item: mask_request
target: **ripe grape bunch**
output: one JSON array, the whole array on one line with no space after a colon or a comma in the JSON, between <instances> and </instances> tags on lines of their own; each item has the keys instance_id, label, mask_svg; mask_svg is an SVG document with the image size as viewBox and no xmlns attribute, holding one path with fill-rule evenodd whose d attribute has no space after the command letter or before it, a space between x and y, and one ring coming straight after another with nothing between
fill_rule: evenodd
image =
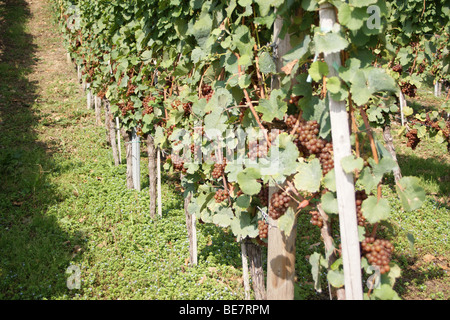
<instances>
[{"instance_id":1,"label":"ripe grape bunch","mask_svg":"<svg viewBox=\"0 0 450 320\"><path fill-rule=\"evenodd\" d=\"M220 190L217 190L214 196L216 203L220 203L227 199L229 195L229 193L223 189L218 189Z\"/></svg>"},{"instance_id":2,"label":"ripe grape bunch","mask_svg":"<svg viewBox=\"0 0 450 320\"><path fill-rule=\"evenodd\" d=\"M366 220L364 216L363 215L361 208L362 202L368 197L365 191L366 190L359 190L355 192L356 205L357 217L357 221L359 226L365 226L366 224Z\"/></svg>"},{"instance_id":3,"label":"ripe grape bunch","mask_svg":"<svg viewBox=\"0 0 450 320\"><path fill-rule=\"evenodd\" d=\"M418 133L417 129L413 129L406 133L406 137L408 138L407 146L411 148L413 151L417 146L420 141L421 141L419 137L418 138Z\"/></svg>"},{"instance_id":4,"label":"ripe grape bunch","mask_svg":"<svg viewBox=\"0 0 450 320\"><path fill-rule=\"evenodd\" d=\"M185 115L189 115L191 113L192 109L192 102L186 102L188 103L184 103L183 106L184 113Z\"/></svg>"},{"instance_id":5,"label":"ripe grape bunch","mask_svg":"<svg viewBox=\"0 0 450 320\"><path fill-rule=\"evenodd\" d=\"M362 251L368 261L372 266L376 266L380 268L380 273L383 274L389 271L390 269L389 265L394 247L388 240L380 239L376 239L373 237L366 237L361 244Z\"/></svg>"},{"instance_id":6,"label":"ripe grape bunch","mask_svg":"<svg viewBox=\"0 0 450 320\"><path fill-rule=\"evenodd\" d=\"M268 205L269 193L269 188L266 186L262 186L262 187L258 195L258 197L260 201L262 206L265 207Z\"/></svg>"},{"instance_id":7,"label":"ripe grape bunch","mask_svg":"<svg viewBox=\"0 0 450 320\"><path fill-rule=\"evenodd\" d=\"M322 166L323 174L325 175L334 168L333 153L333 147L332 143L326 141L326 140L319 137L319 123L315 120L301 121L293 133L294 137L294 142L302 153L306 156L312 154L316 154L318 157ZM285 122L288 127L289 128L293 129L297 122L297 117L291 115L286 118Z\"/></svg>"},{"instance_id":8,"label":"ripe grape bunch","mask_svg":"<svg viewBox=\"0 0 450 320\"><path fill-rule=\"evenodd\" d=\"M400 64L398 64L392 67L392 69L393 71L398 73L401 74L402 72L402 65Z\"/></svg>"},{"instance_id":9,"label":"ripe grape bunch","mask_svg":"<svg viewBox=\"0 0 450 320\"><path fill-rule=\"evenodd\" d=\"M314 225L320 228L322 228L323 224L323 218L321 216L318 211L310 211L311 217L311 218L310 222Z\"/></svg>"},{"instance_id":10,"label":"ripe grape bunch","mask_svg":"<svg viewBox=\"0 0 450 320\"><path fill-rule=\"evenodd\" d=\"M134 103L132 101L128 101L125 106L125 103L120 103L118 104L120 111L121 109L122 116L125 116L129 110L130 111L133 113L134 113Z\"/></svg>"},{"instance_id":11,"label":"ripe grape bunch","mask_svg":"<svg viewBox=\"0 0 450 320\"><path fill-rule=\"evenodd\" d=\"M201 97L199 98L206 98L207 101L209 101L214 93L210 84L203 84L201 90Z\"/></svg>"},{"instance_id":12,"label":"ripe grape bunch","mask_svg":"<svg viewBox=\"0 0 450 320\"><path fill-rule=\"evenodd\" d=\"M288 190L285 190L288 192L282 191L284 190L280 190L278 191L272 195L272 197L270 201L269 212L269 216L273 219L275 220L282 216L286 211L289 206L289 203L291 199L289 195Z\"/></svg>"},{"instance_id":13,"label":"ripe grape bunch","mask_svg":"<svg viewBox=\"0 0 450 320\"><path fill-rule=\"evenodd\" d=\"M263 220L258 220L259 237L262 239L267 238L268 234L268 224Z\"/></svg>"},{"instance_id":14,"label":"ripe grape bunch","mask_svg":"<svg viewBox=\"0 0 450 320\"><path fill-rule=\"evenodd\" d=\"M157 98L150 96L148 96L144 98L142 102L142 105L144 109L143 114L144 115L148 114L153 113L153 106L149 105L149 102L153 101L153 103L156 99Z\"/></svg>"},{"instance_id":15,"label":"ripe grape bunch","mask_svg":"<svg viewBox=\"0 0 450 320\"><path fill-rule=\"evenodd\" d=\"M181 172L186 173L187 169L185 168L184 167L184 163L183 159L179 156L175 154L171 155L170 154L168 158L171 159L174 169Z\"/></svg>"},{"instance_id":16,"label":"ripe grape bunch","mask_svg":"<svg viewBox=\"0 0 450 320\"><path fill-rule=\"evenodd\" d=\"M400 86L403 93L408 96L412 98L413 98L416 96L417 88L415 85L408 82L402 82Z\"/></svg>"},{"instance_id":17,"label":"ripe grape bunch","mask_svg":"<svg viewBox=\"0 0 450 320\"><path fill-rule=\"evenodd\" d=\"M226 159L223 159L222 163L216 163L214 164L214 168L211 174L214 179L219 179L223 175L225 167L226 167Z\"/></svg>"},{"instance_id":18,"label":"ripe grape bunch","mask_svg":"<svg viewBox=\"0 0 450 320\"><path fill-rule=\"evenodd\" d=\"M267 141L260 141L260 143L259 144L257 140L254 140L249 142L249 151L247 155L253 162L257 159L262 158L267 156L268 152L268 145Z\"/></svg>"}]
</instances>

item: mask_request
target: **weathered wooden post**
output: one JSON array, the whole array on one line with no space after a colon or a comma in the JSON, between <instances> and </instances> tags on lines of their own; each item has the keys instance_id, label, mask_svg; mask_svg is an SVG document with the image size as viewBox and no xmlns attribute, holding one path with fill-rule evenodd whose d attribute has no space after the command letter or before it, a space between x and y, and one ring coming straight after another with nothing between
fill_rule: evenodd
<instances>
[{"instance_id":1,"label":"weathered wooden post","mask_svg":"<svg viewBox=\"0 0 450 320\"><path fill-rule=\"evenodd\" d=\"M340 231L344 272L345 294L347 300L363 300L360 247L358 235L355 199L355 192L353 175L345 173L341 164L341 160L345 157L351 155L351 148L350 135L348 123L348 116L345 101L335 101L329 94L329 104L332 134L334 157L334 163L337 197L339 212ZM328 3L320 4L319 16L320 18L320 27L322 32L330 32L336 22L335 7ZM341 66L341 58L339 52L323 54L329 69L329 77L337 76L336 68Z\"/></svg>"},{"instance_id":2,"label":"weathered wooden post","mask_svg":"<svg viewBox=\"0 0 450 320\"><path fill-rule=\"evenodd\" d=\"M288 237L276 226L278 222L270 217L268 218L269 228L268 236L267 271L267 300L294 300L295 257L295 245L297 224L294 220L293 229ZM279 39L279 34L283 26L283 18L277 17L274 24L274 39L276 54L278 56L277 69L279 72L283 66L281 57L291 49L289 34L286 34L284 39ZM272 88L277 88L281 85L278 77L272 77ZM269 200L272 196L276 187L270 185L269 190Z\"/></svg>"},{"instance_id":3,"label":"weathered wooden post","mask_svg":"<svg viewBox=\"0 0 450 320\"><path fill-rule=\"evenodd\" d=\"M135 128L133 128L131 133L132 157L132 169L133 183L133 187L134 189L139 191L141 190L140 171L140 140L139 136L138 136Z\"/></svg>"}]
</instances>

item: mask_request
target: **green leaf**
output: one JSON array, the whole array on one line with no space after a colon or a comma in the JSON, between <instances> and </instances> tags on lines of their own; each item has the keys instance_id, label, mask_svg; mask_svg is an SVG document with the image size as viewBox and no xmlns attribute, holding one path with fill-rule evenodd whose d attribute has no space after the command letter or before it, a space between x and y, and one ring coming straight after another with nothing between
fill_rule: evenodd
<instances>
[{"instance_id":1,"label":"green leaf","mask_svg":"<svg viewBox=\"0 0 450 320\"><path fill-rule=\"evenodd\" d=\"M364 160L361 158L357 158L356 159L354 155L350 155L341 159L341 163L343 170L347 173L354 173L356 169L358 171L362 170L362 169L364 165Z\"/></svg>"},{"instance_id":2,"label":"green leaf","mask_svg":"<svg viewBox=\"0 0 450 320\"><path fill-rule=\"evenodd\" d=\"M296 172L297 168L297 159L299 156L299 152L297 146L293 143L290 135L284 132L278 135L278 137L269 150L268 161L261 170L263 176L269 176L277 181L277 183L283 183L286 177Z\"/></svg>"},{"instance_id":3,"label":"green leaf","mask_svg":"<svg viewBox=\"0 0 450 320\"><path fill-rule=\"evenodd\" d=\"M255 108L255 110L263 114L261 120L268 122L272 122L274 118L282 119L284 115L287 111L287 104L285 100L284 101L285 96L284 92L280 89L276 89L272 91L269 100L265 99L260 99L259 104Z\"/></svg>"},{"instance_id":4,"label":"green leaf","mask_svg":"<svg viewBox=\"0 0 450 320\"><path fill-rule=\"evenodd\" d=\"M349 43L340 33L330 32L328 33L317 33L314 38L314 45L315 53L322 53L327 54L339 52L347 48Z\"/></svg>"},{"instance_id":5,"label":"green leaf","mask_svg":"<svg viewBox=\"0 0 450 320\"><path fill-rule=\"evenodd\" d=\"M246 195L240 195L236 200L236 205L244 209L246 209L250 206L251 198L250 196Z\"/></svg>"},{"instance_id":6,"label":"green leaf","mask_svg":"<svg viewBox=\"0 0 450 320\"><path fill-rule=\"evenodd\" d=\"M239 206L236 210L235 218L231 222L230 226L233 233L238 239L247 237L247 236L251 238L255 238L259 233L258 227L251 215L246 211L239 210Z\"/></svg>"},{"instance_id":7,"label":"green leaf","mask_svg":"<svg viewBox=\"0 0 450 320\"><path fill-rule=\"evenodd\" d=\"M363 202L361 208L363 215L369 223L373 224L382 220L386 220L390 214L390 208L389 203L386 199L382 198L378 200L376 196L370 196L365 200Z\"/></svg>"},{"instance_id":8,"label":"green leaf","mask_svg":"<svg viewBox=\"0 0 450 320\"><path fill-rule=\"evenodd\" d=\"M148 50L144 51L141 55L141 60L146 64L150 62L151 62L152 58L152 52Z\"/></svg>"},{"instance_id":9,"label":"green leaf","mask_svg":"<svg viewBox=\"0 0 450 320\"><path fill-rule=\"evenodd\" d=\"M381 180L381 177L378 176L378 177L373 174L371 169L369 167L365 167L361 172L359 177L357 181L357 185L360 186L368 192L371 192L378 184Z\"/></svg>"},{"instance_id":10,"label":"green leaf","mask_svg":"<svg viewBox=\"0 0 450 320\"><path fill-rule=\"evenodd\" d=\"M310 48L311 39L309 35L305 36L302 42L287 52L282 58L284 62L284 64L288 63L296 59L300 60L300 61L304 59L308 53Z\"/></svg>"},{"instance_id":11,"label":"green leaf","mask_svg":"<svg viewBox=\"0 0 450 320\"><path fill-rule=\"evenodd\" d=\"M328 172L324 177L323 182L324 187L328 189L333 192L336 192L336 187L335 174L335 170L334 168Z\"/></svg>"},{"instance_id":12,"label":"green leaf","mask_svg":"<svg viewBox=\"0 0 450 320\"><path fill-rule=\"evenodd\" d=\"M211 17L208 13L204 12L202 14L193 26L192 31L192 33L196 39L199 45L199 46L203 46L210 35L212 27L212 21Z\"/></svg>"},{"instance_id":13,"label":"green leaf","mask_svg":"<svg viewBox=\"0 0 450 320\"><path fill-rule=\"evenodd\" d=\"M367 12L366 12L365 8L356 8L344 3L339 7L338 18L340 23L345 26L351 30L356 30L360 29L367 20L368 16Z\"/></svg>"},{"instance_id":14,"label":"green leaf","mask_svg":"<svg viewBox=\"0 0 450 320\"><path fill-rule=\"evenodd\" d=\"M213 216L213 223L217 225L223 227L229 227L234 217L234 215L232 209L227 207L224 207L220 206L218 212L217 210Z\"/></svg>"},{"instance_id":15,"label":"green leaf","mask_svg":"<svg viewBox=\"0 0 450 320\"><path fill-rule=\"evenodd\" d=\"M426 196L424 189L420 185L420 180L416 177L404 177L399 180L396 186L397 193L399 196L402 203L403 208L407 211L412 211L417 209L421 207Z\"/></svg>"},{"instance_id":16,"label":"green leaf","mask_svg":"<svg viewBox=\"0 0 450 320\"><path fill-rule=\"evenodd\" d=\"M321 196L321 203L324 211L329 214L338 214L339 212L338 202L336 197L335 196L332 192L327 192Z\"/></svg>"},{"instance_id":17,"label":"green leaf","mask_svg":"<svg viewBox=\"0 0 450 320\"><path fill-rule=\"evenodd\" d=\"M309 262L311 265L311 272L313 279L314 283L314 287L317 292L322 292L320 282L320 264L321 256L319 253L315 252L314 253L310 255Z\"/></svg>"},{"instance_id":18,"label":"green leaf","mask_svg":"<svg viewBox=\"0 0 450 320\"><path fill-rule=\"evenodd\" d=\"M271 7L277 7L283 4L284 0L255 0L259 7L261 17L262 16L266 16L269 12Z\"/></svg>"},{"instance_id":19,"label":"green leaf","mask_svg":"<svg viewBox=\"0 0 450 320\"><path fill-rule=\"evenodd\" d=\"M328 66L327 63L320 61L316 61L312 63L308 71L314 81L318 82L323 79L322 78L323 76L327 76L329 72Z\"/></svg>"},{"instance_id":20,"label":"green leaf","mask_svg":"<svg viewBox=\"0 0 450 320\"><path fill-rule=\"evenodd\" d=\"M322 170L321 165L319 159L315 158L308 163L304 162L299 163L297 170L298 173L294 176L294 183L297 189L304 191L311 192L316 192L320 189L320 185L322 176Z\"/></svg>"},{"instance_id":21,"label":"green leaf","mask_svg":"<svg viewBox=\"0 0 450 320\"><path fill-rule=\"evenodd\" d=\"M255 168L250 167L245 169L237 175L237 179L239 186L244 193L248 195L254 195L258 193L261 189L261 185L257 180L261 178L260 170Z\"/></svg>"},{"instance_id":22,"label":"green leaf","mask_svg":"<svg viewBox=\"0 0 450 320\"><path fill-rule=\"evenodd\" d=\"M389 284L382 284L381 286L373 291L372 296L378 299L383 300L402 300Z\"/></svg>"},{"instance_id":23,"label":"green leaf","mask_svg":"<svg viewBox=\"0 0 450 320\"><path fill-rule=\"evenodd\" d=\"M295 216L294 210L290 207L289 206L285 213L278 220L278 228L283 231L286 237L289 237L294 228L293 229L294 225L296 219Z\"/></svg>"},{"instance_id":24,"label":"green leaf","mask_svg":"<svg viewBox=\"0 0 450 320\"><path fill-rule=\"evenodd\" d=\"M344 274L342 270L329 270L327 274L327 279L332 286L336 288L339 288L344 286Z\"/></svg>"},{"instance_id":25,"label":"green leaf","mask_svg":"<svg viewBox=\"0 0 450 320\"><path fill-rule=\"evenodd\" d=\"M264 51L259 56L259 63L260 71L265 74L275 73L276 71L276 66L274 61L270 54L268 52Z\"/></svg>"}]
</instances>

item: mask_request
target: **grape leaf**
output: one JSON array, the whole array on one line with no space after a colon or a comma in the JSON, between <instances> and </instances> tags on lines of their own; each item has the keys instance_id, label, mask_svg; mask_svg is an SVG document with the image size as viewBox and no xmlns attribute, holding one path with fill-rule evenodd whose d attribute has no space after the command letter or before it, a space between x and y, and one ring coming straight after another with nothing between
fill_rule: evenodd
<instances>
[{"instance_id":1,"label":"grape leaf","mask_svg":"<svg viewBox=\"0 0 450 320\"><path fill-rule=\"evenodd\" d=\"M309 74L313 80L317 82L321 80L323 76L327 76L329 72L328 65L324 62L320 61L316 61L312 63L308 71Z\"/></svg>"},{"instance_id":2,"label":"grape leaf","mask_svg":"<svg viewBox=\"0 0 450 320\"><path fill-rule=\"evenodd\" d=\"M361 208L363 215L367 220L368 222L372 224L388 218L390 214L390 208L389 203L386 199L382 198L379 199L375 196L370 196L362 202Z\"/></svg>"},{"instance_id":3,"label":"grape leaf","mask_svg":"<svg viewBox=\"0 0 450 320\"><path fill-rule=\"evenodd\" d=\"M335 196L332 192L327 192L321 196L321 201L322 207L325 212L329 214L335 214L339 213L339 210L337 198Z\"/></svg>"},{"instance_id":4,"label":"grape leaf","mask_svg":"<svg viewBox=\"0 0 450 320\"><path fill-rule=\"evenodd\" d=\"M288 237L289 237L294 228L293 229L294 225L296 219L294 211L292 207L288 207L288 208L285 213L278 220L278 228L283 231L287 238Z\"/></svg>"},{"instance_id":5,"label":"grape leaf","mask_svg":"<svg viewBox=\"0 0 450 320\"><path fill-rule=\"evenodd\" d=\"M322 170L321 165L319 159L315 158L308 163L304 162L299 163L297 169L297 173L294 177L294 183L297 189L304 191L311 192L316 192L319 190L322 176Z\"/></svg>"},{"instance_id":6,"label":"grape leaf","mask_svg":"<svg viewBox=\"0 0 450 320\"><path fill-rule=\"evenodd\" d=\"M352 173L356 170L358 171L362 170L364 164L364 160L361 158L355 158L352 154L341 159L341 165L343 169L346 173Z\"/></svg>"},{"instance_id":7,"label":"grape leaf","mask_svg":"<svg viewBox=\"0 0 450 320\"><path fill-rule=\"evenodd\" d=\"M329 270L327 274L327 279L332 286L336 288L339 288L344 286L344 274L342 270Z\"/></svg>"},{"instance_id":8,"label":"grape leaf","mask_svg":"<svg viewBox=\"0 0 450 320\"><path fill-rule=\"evenodd\" d=\"M407 211L412 211L417 209L421 207L426 195L424 189L420 185L420 180L416 177L404 177L399 180L396 186L397 193L399 196L402 203L403 208Z\"/></svg>"},{"instance_id":9,"label":"grape leaf","mask_svg":"<svg viewBox=\"0 0 450 320\"><path fill-rule=\"evenodd\" d=\"M255 168L250 167L245 169L237 175L237 180L240 187L243 192L248 195L254 195L258 193L261 189L261 184L256 180L261 178L260 170Z\"/></svg>"}]
</instances>

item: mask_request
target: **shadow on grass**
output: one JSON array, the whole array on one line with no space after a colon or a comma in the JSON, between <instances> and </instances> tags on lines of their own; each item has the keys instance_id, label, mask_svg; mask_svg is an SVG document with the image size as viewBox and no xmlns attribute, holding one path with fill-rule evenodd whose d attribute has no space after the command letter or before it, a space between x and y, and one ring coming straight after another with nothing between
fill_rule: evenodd
<instances>
[{"instance_id":1,"label":"shadow on grass","mask_svg":"<svg viewBox=\"0 0 450 320\"><path fill-rule=\"evenodd\" d=\"M0 189L0 299L34 299L51 298L68 292L65 272L72 257L71 248L64 244L73 243L74 239L60 228L55 217L48 214L48 209L62 199L55 187L48 179L46 173L55 168L49 146L39 141L35 128L38 123L39 117L33 107L39 96L37 92L37 83L28 81L28 76L32 73L37 61L36 53L37 47L32 35L28 33L26 25L32 16L28 3L24 0L0 0L0 174L1 178Z\"/></svg>"},{"instance_id":2,"label":"shadow on grass","mask_svg":"<svg viewBox=\"0 0 450 320\"><path fill-rule=\"evenodd\" d=\"M436 189L436 196L441 197L439 196L448 197L450 194L450 163L434 157L430 157L426 159L413 155L409 155L397 154L398 160L401 170L403 176L415 176L420 178L432 187Z\"/></svg>"}]
</instances>

